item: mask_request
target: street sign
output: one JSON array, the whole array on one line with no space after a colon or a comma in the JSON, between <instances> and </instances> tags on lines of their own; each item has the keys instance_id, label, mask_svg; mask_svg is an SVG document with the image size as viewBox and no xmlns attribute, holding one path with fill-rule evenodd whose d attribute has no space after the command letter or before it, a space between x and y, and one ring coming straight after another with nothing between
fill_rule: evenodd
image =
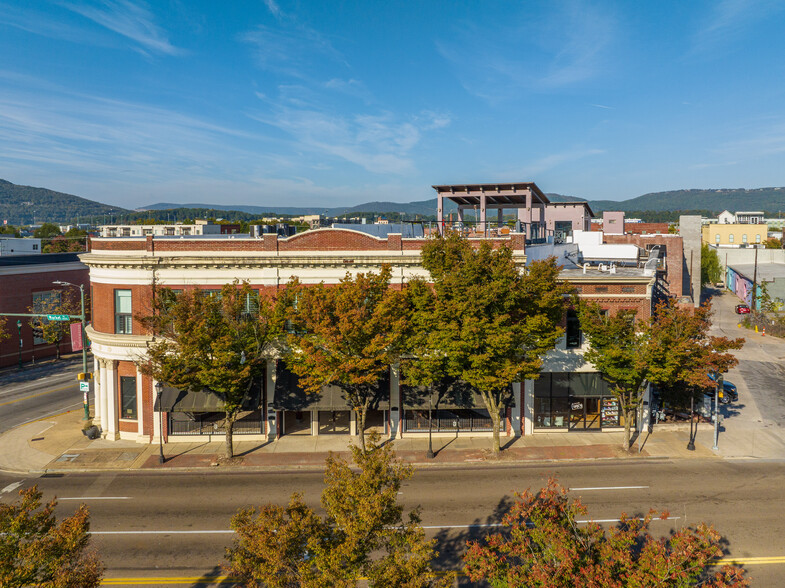
<instances>
[{"instance_id":1,"label":"street sign","mask_svg":"<svg viewBox=\"0 0 785 588\"><path fill-rule=\"evenodd\" d=\"M90 388L90 385L88 381L81 381L80 384L80 392L89 392Z\"/></svg>"},{"instance_id":2,"label":"street sign","mask_svg":"<svg viewBox=\"0 0 785 588\"><path fill-rule=\"evenodd\" d=\"M46 315L47 320L52 321L66 321L70 320L70 315L64 314L48 314L50 315Z\"/></svg>"}]
</instances>

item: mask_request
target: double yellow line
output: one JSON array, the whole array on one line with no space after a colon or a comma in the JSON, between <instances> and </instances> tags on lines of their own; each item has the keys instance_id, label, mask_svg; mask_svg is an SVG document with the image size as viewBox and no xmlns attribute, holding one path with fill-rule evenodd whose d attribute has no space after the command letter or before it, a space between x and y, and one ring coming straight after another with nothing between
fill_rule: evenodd
<instances>
[{"instance_id":1,"label":"double yellow line","mask_svg":"<svg viewBox=\"0 0 785 588\"><path fill-rule=\"evenodd\" d=\"M101 586L127 586L131 585L140 586L169 585L203 584L208 585L234 581L230 576L221 576L166 577L119 578L107 578L102 581ZM771 556L769 557L748 557L736 558L730 557L714 560L713 565L740 565L747 566L777 564L785 564L785 556Z\"/></svg>"},{"instance_id":2,"label":"double yellow line","mask_svg":"<svg viewBox=\"0 0 785 588\"><path fill-rule=\"evenodd\" d=\"M70 388L75 388L74 384L65 386L34 394L13 400L0 403L0 407L20 402L26 400L42 396L69 389Z\"/></svg>"}]
</instances>

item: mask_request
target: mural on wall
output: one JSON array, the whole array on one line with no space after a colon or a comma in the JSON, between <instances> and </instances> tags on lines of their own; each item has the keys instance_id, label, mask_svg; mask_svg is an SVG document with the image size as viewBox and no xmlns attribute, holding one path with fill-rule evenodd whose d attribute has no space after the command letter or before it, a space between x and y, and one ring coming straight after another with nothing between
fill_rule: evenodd
<instances>
[{"instance_id":1,"label":"mural on wall","mask_svg":"<svg viewBox=\"0 0 785 588\"><path fill-rule=\"evenodd\" d=\"M727 280L728 288L733 292L743 301L750 305L751 301L752 281L745 277L744 275L737 272L732 268L728 266L727 271Z\"/></svg>"}]
</instances>

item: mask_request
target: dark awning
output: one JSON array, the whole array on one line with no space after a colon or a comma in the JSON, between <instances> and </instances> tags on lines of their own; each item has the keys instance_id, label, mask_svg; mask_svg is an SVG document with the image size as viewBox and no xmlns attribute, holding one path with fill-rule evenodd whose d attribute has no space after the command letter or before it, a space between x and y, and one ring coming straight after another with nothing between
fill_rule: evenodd
<instances>
[{"instance_id":1,"label":"dark awning","mask_svg":"<svg viewBox=\"0 0 785 588\"><path fill-rule=\"evenodd\" d=\"M198 391L182 390L165 385L161 394L160 405L157 396L154 405L154 411L175 412L224 412L224 403L220 396L211 390L205 389ZM261 403L261 381L254 383L249 391L243 399L241 410L246 411L259 410Z\"/></svg>"},{"instance_id":2,"label":"dark awning","mask_svg":"<svg viewBox=\"0 0 785 588\"><path fill-rule=\"evenodd\" d=\"M277 410L301 411L308 410L346 410L351 408L345 398L343 390L335 385L323 386L320 394L307 393L299 384L299 377L286 368L283 362L278 362L277 374L274 393L273 408ZM389 406L389 374L386 375L378 382L373 391L374 395L369 408L376 410L387 410Z\"/></svg>"},{"instance_id":3,"label":"dark awning","mask_svg":"<svg viewBox=\"0 0 785 588\"><path fill-rule=\"evenodd\" d=\"M430 389L423 387L414 387L401 384L400 389L403 407L411 409L428 409L430 400L430 406L434 409L460 409L477 408L486 409L485 404L479 391L462 381L443 381ZM508 393L508 402L512 403L512 394Z\"/></svg>"}]
</instances>

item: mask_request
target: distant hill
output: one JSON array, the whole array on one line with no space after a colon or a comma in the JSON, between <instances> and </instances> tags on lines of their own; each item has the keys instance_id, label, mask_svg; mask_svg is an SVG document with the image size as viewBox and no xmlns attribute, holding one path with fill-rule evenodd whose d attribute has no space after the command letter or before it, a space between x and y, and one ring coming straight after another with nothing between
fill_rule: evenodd
<instances>
[{"instance_id":1,"label":"distant hill","mask_svg":"<svg viewBox=\"0 0 785 588\"><path fill-rule=\"evenodd\" d=\"M184 204L158 203L143 207L134 212L100 203L76 196L46 189L19 185L0 179L0 221L7 219L9 224L29 224L45 222L71 222L79 218L83 220L104 215L121 216L127 221L154 216L167 217L162 211L180 211L169 218L219 216L223 212L238 211L231 215L222 215L238 220L257 218L265 213L288 215L322 214L326 213L330 216L365 213L372 214L404 215L408 218L418 217L425 220L436 217L436 198L405 203L377 201L351 206L318 206L304 207L237 205L193 203ZM741 210L760 210L774 214L785 209L785 186L753 189L695 189L650 193L623 201L601 200L587 201L597 215L606 210L620 210L650 219L666 220L678 215L678 211L699 211L705 214L716 214L726 209L735 212ZM586 201L579 197L548 193L548 198L553 202ZM457 209L456 205L447 204L444 211L449 214Z\"/></svg>"},{"instance_id":2,"label":"distant hill","mask_svg":"<svg viewBox=\"0 0 785 588\"><path fill-rule=\"evenodd\" d=\"M724 210L737 211L761 211L776 212L785 209L785 187L769 187L753 189L693 189L651 193L623 201L593 200L588 202L596 214L606 210L641 211L709 210L716 214Z\"/></svg>"},{"instance_id":3,"label":"distant hill","mask_svg":"<svg viewBox=\"0 0 785 588\"><path fill-rule=\"evenodd\" d=\"M121 213L126 211L117 207L112 207L80 197L47 189L13 184L5 180L0 180L0 222L7 220L9 225L27 225L46 222L67 222L78 217L83 218L93 215L97 216L110 213Z\"/></svg>"}]
</instances>

